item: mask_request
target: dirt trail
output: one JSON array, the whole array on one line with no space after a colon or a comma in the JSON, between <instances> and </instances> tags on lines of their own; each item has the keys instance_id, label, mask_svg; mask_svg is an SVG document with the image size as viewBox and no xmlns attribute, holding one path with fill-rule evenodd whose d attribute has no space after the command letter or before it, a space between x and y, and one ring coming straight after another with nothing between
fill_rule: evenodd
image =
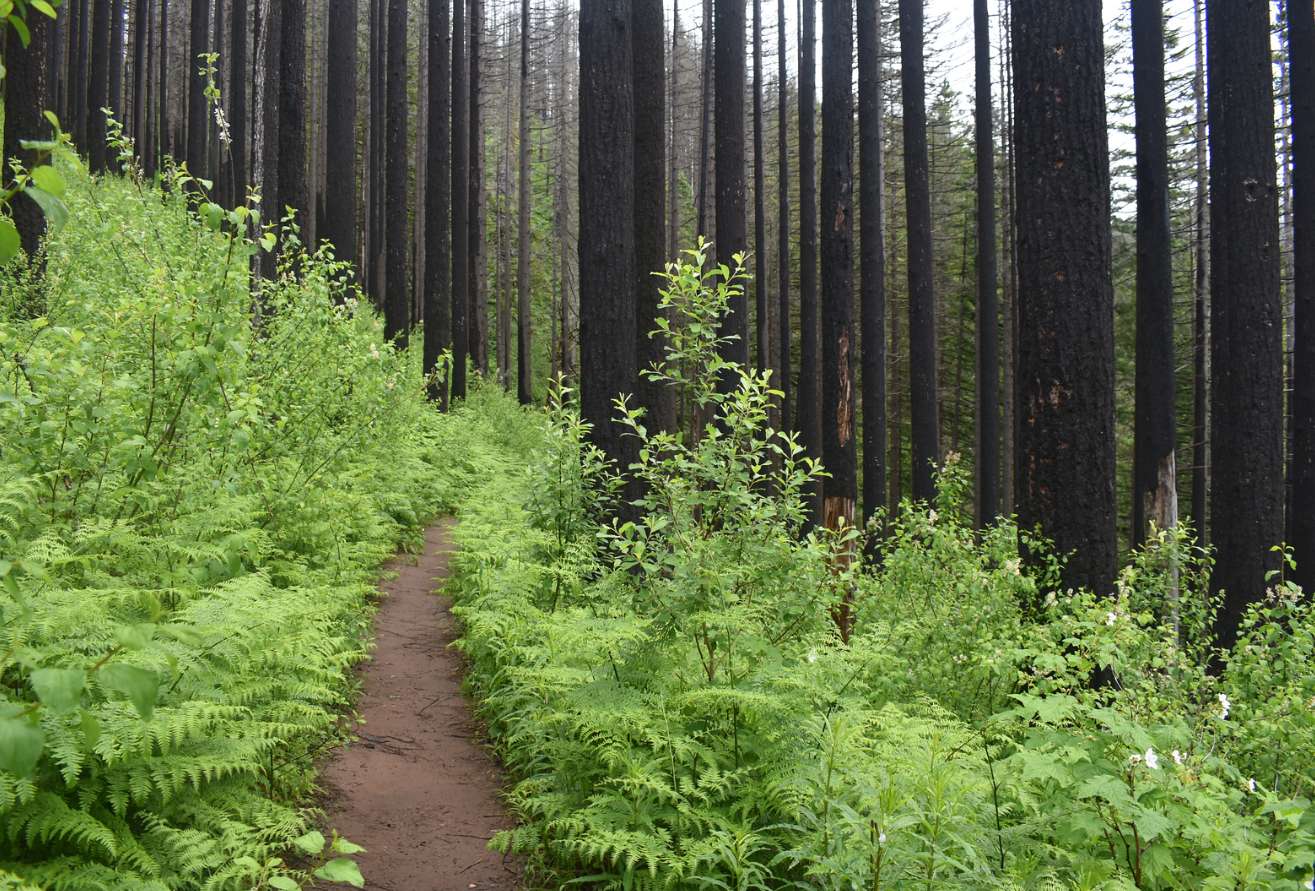
<instances>
[{"instance_id":1,"label":"dirt trail","mask_svg":"<svg viewBox=\"0 0 1315 891\"><path fill-rule=\"evenodd\" d=\"M410 558L397 558L386 567L400 576L381 585L384 594L375 622L377 648L364 668L364 692L357 708L367 723L359 726L357 743L337 751L324 773L326 824L369 852L357 856L368 889L383 891L510 891L521 885L521 863L487 848L488 839L511 824L499 803L502 775L480 746L467 701L461 694L459 657L446 646L455 638L449 598L430 594L448 575L451 521L427 530L424 552L415 566Z\"/></svg>"}]
</instances>

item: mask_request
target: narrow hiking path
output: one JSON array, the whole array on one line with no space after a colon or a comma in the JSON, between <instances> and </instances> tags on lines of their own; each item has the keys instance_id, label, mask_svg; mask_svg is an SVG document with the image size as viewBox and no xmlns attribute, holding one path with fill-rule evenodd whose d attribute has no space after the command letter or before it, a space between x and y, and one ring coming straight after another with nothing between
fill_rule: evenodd
<instances>
[{"instance_id":1,"label":"narrow hiking path","mask_svg":"<svg viewBox=\"0 0 1315 891\"><path fill-rule=\"evenodd\" d=\"M456 637L448 597L430 593L448 577L452 520L428 528L421 557L397 557L385 567L400 574L380 586L384 595L375 620L376 646L370 661L364 664L364 687L358 710L367 723L359 726L357 743L337 751L324 772L326 825L368 850L356 856L368 888L383 891L513 890L521 885L521 863L487 848L488 841L498 830L512 826L500 803L501 773L479 744L469 705L461 691L460 657L446 646Z\"/></svg>"}]
</instances>

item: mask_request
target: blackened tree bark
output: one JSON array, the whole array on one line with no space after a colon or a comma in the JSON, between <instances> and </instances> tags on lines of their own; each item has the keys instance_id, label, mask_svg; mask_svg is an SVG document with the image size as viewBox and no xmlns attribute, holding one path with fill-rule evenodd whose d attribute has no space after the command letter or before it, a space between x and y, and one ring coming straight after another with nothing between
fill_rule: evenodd
<instances>
[{"instance_id":1,"label":"blackened tree bark","mask_svg":"<svg viewBox=\"0 0 1315 891\"><path fill-rule=\"evenodd\" d=\"M383 224L385 154L384 150L385 116L385 104L386 0L369 0L369 74L368 151L367 171L368 181L366 252L364 266L368 296L375 307L382 310L384 298L383 272L385 268Z\"/></svg>"},{"instance_id":2,"label":"blackened tree bark","mask_svg":"<svg viewBox=\"0 0 1315 891\"><path fill-rule=\"evenodd\" d=\"M5 115L3 137L3 154L5 159L18 159L29 171L36 163L36 152L22 147L21 140L40 140L50 138L50 128L43 115L50 46L54 30L53 22L37 10L29 8L27 20L31 38L28 46L24 47L16 32L10 29L6 42L4 61L7 72L3 82ZM29 258L35 258L46 229L46 220L40 207L27 195L21 192L10 199L9 210L12 220L19 233L21 246ZM11 179L6 166L4 180L7 184Z\"/></svg>"},{"instance_id":3,"label":"blackened tree bark","mask_svg":"<svg viewBox=\"0 0 1315 891\"><path fill-rule=\"evenodd\" d=\"M167 0L159 0L160 12L160 45L158 65L159 71L157 116L156 114L157 157L161 166L168 151L169 128L168 101L170 83L168 62L169 56L169 21Z\"/></svg>"},{"instance_id":4,"label":"blackened tree bark","mask_svg":"<svg viewBox=\"0 0 1315 891\"><path fill-rule=\"evenodd\" d=\"M231 182L234 205L240 205L245 201L249 179L248 150L248 104L246 74L248 70L248 0L232 0L231 43L231 75L228 108L230 130ZM354 127L355 92L353 82L350 105L353 110L353 131ZM353 73L355 70L355 57L354 52L351 59ZM354 20L352 26L354 50Z\"/></svg>"},{"instance_id":5,"label":"blackened tree bark","mask_svg":"<svg viewBox=\"0 0 1315 891\"><path fill-rule=\"evenodd\" d=\"M66 108L61 116L61 123L71 134L76 147L85 147L85 113L87 93L85 75L79 75L84 70L87 60L84 48L86 44L86 33L89 23L86 5L87 0L68 0L66 7L69 20L69 42L67 58L68 83L67 87Z\"/></svg>"},{"instance_id":6,"label":"blackened tree bark","mask_svg":"<svg viewBox=\"0 0 1315 891\"><path fill-rule=\"evenodd\" d=\"M714 159L716 240L715 249L716 263L734 269L735 255L747 252L745 95L746 91L745 0L715 0L714 23L714 130L715 146ZM719 333L722 338L734 338L723 349L723 359L749 367L748 299L746 290L742 288L730 298L728 315L722 320ZM738 386L736 380L728 376L722 380L723 386Z\"/></svg>"},{"instance_id":7,"label":"blackened tree bark","mask_svg":"<svg viewBox=\"0 0 1315 891\"><path fill-rule=\"evenodd\" d=\"M531 250L530 226L532 207L532 195L530 177L530 73L530 0L521 0L520 78L518 204L518 334L517 338L518 374L518 399L523 406L532 403L531 316L530 270ZM656 198L656 214L658 222L658 243L660 252L663 197L661 177L662 160L659 156L659 186ZM659 60L656 96L663 96L661 53L662 41L649 41L657 47ZM658 118L658 145L662 145L662 119ZM661 33L661 0L657 0L659 18L657 33Z\"/></svg>"},{"instance_id":8,"label":"blackened tree bark","mask_svg":"<svg viewBox=\"0 0 1315 891\"><path fill-rule=\"evenodd\" d=\"M939 461L939 427L937 393L937 355L932 234L925 98L924 36L922 0L899 0L903 113L904 161L906 200L909 304L910 440L912 498L930 503L936 495L935 471Z\"/></svg>"},{"instance_id":9,"label":"blackened tree bark","mask_svg":"<svg viewBox=\"0 0 1315 891\"><path fill-rule=\"evenodd\" d=\"M1152 524L1161 530L1177 525L1176 464L1176 417L1172 249L1170 229L1166 107L1164 91L1164 30L1162 0L1133 0L1131 7L1136 146L1137 213L1135 430L1134 435L1134 486L1132 496L1132 545L1145 545Z\"/></svg>"},{"instance_id":10,"label":"blackened tree bark","mask_svg":"<svg viewBox=\"0 0 1315 891\"><path fill-rule=\"evenodd\" d=\"M483 100L485 9L484 0L470 0L469 11L470 38L469 59L469 174L467 182L467 195L469 204L468 283L471 316L468 328L470 354L482 376L489 374L489 357L487 263L487 207L485 199L485 150Z\"/></svg>"},{"instance_id":11,"label":"blackened tree bark","mask_svg":"<svg viewBox=\"0 0 1315 891\"><path fill-rule=\"evenodd\" d=\"M799 439L806 456L819 461L823 458L822 423L820 401L817 281L817 221L815 101L815 0L802 0L799 84L800 266L800 364L796 410ZM811 526L823 524L823 482L818 480L810 484L805 494Z\"/></svg>"},{"instance_id":12,"label":"blackened tree bark","mask_svg":"<svg viewBox=\"0 0 1315 891\"><path fill-rule=\"evenodd\" d=\"M860 186L859 199L859 223L862 405L863 409L863 519L865 524L886 501L887 481L886 452L887 423L886 392L886 321L884 167L881 66L881 21L879 0L857 0L857 53Z\"/></svg>"},{"instance_id":13,"label":"blackened tree bark","mask_svg":"<svg viewBox=\"0 0 1315 891\"><path fill-rule=\"evenodd\" d=\"M754 267L757 352L756 350L756 370L760 375L765 373L771 364L770 328L768 307L765 197L765 156L762 105L763 62L762 57L762 0L753 0L753 29L752 34L754 77L753 95L754 173Z\"/></svg>"},{"instance_id":14,"label":"blackened tree bark","mask_svg":"<svg viewBox=\"0 0 1315 891\"><path fill-rule=\"evenodd\" d=\"M853 105L852 85L854 45L852 0L823 0L823 72L821 210L821 277L822 400L823 458L829 477L825 485L824 517L826 527L836 533L854 525L857 499L854 374L853 211ZM843 639L847 639L850 631L849 602L845 601L837 608L836 619ZM840 560L846 564L851 556L847 552Z\"/></svg>"},{"instance_id":15,"label":"blackened tree bark","mask_svg":"<svg viewBox=\"0 0 1315 891\"><path fill-rule=\"evenodd\" d=\"M124 77L125 47L124 34L126 13L125 0L112 0L109 66L109 83L107 99L107 105L112 109L115 119L122 124L126 124L123 99L124 91Z\"/></svg>"},{"instance_id":16,"label":"blackened tree bark","mask_svg":"<svg viewBox=\"0 0 1315 891\"><path fill-rule=\"evenodd\" d=\"M651 335L658 327L661 280L654 273L664 269L663 204L665 185L665 114L664 88L665 66L663 41L654 39L654 35L664 33L662 0L633 0L632 54L634 84L634 225L637 367L639 371L636 393L638 404L646 410L646 427L653 431L667 431L675 428L675 392L669 385L649 380L642 372L665 360L666 338Z\"/></svg>"},{"instance_id":17,"label":"blackened tree bark","mask_svg":"<svg viewBox=\"0 0 1315 891\"><path fill-rule=\"evenodd\" d=\"M451 330L453 349L451 399L466 398L467 375L469 304L468 252L469 226L469 207L467 196L469 169L469 87L466 68L466 52L468 44L468 31L465 14L465 0L453 0L452 67L451 71L452 93L451 175L452 263Z\"/></svg>"},{"instance_id":18,"label":"blackened tree bark","mask_svg":"<svg viewBox=\"0 0 1315 891\"><path fill-rule=\"evenodd\" d=\"M787 77L779 72L787 72L787 32L785 14L785 0L777 0L778 56L778 256L777 260L778 282L779 351L778 378L773 382L781 392L781 430L793 430L791 355L792 337L790 299L791 276L790 215L789 188L790 159L788 131L788 100Z\"/></svg>"},{"instance_id":19,"label":"blackened tree bark","mask_svg":"<svg viewBox=\"0 0 1315 891\"><path fill-rule=\"evenodd\" d=\"M707 185L709 165L713 78L713 0L703 0L703 53L702 100L701 104L699 190L697 200L697 235L702 236L708 235L707 220Z\"/></svg>"},{"instance_id":20,"label":"blackened tree bark","mask_svg":"<svg viewBox=\"0 0 1315 891\"><path fill-rule=\"evenodd\" d=\"M1308 592L1315 586L1315 11L1310 3L1289 3L1287 8L1292 144L1293 257L1296 341L1291 408L1293 432L1293 455L1290 473L1292 497L1286 536L1297 563L1293 579Z\"/></svg>"},{"instance_id":21,"label":"blackened tree bark","mask_svg":"<svg viewBox=\"0 0 1315 891\"><path fill-rule=\"evenodd\" d=\"M156 145L154 135L156 123L155 106L157 87L155 78L156 56L154 47L156 36L154 32L155 12L155 0L138 0L138 14L141 18L138 31L139 37L140 65L135 76L137 92L137 113L139 121L138 152L146 177L151 178L155 173Z\"/></svg>"},{"instance_id":22,"label":"blackened tree bark","mask_svg":"<svg viewBox=\"0 0 1315 891\"><path fill-rule=\"evenodd\" d=\"M976 149L977 217L977 379L978 383L977 426L977 474L979 493L977 517L979 528L993 522L1001 511L1000 366L997 273L993 120L991 88L989 17L985 0L974 0Z\"/></svg>"},{"instance_id":23,"label":"blackened tree bark","mask_svg":"<svg viewBox=\"0 0 1315 891\"><path fill-rule=\"evenodd\" d=\"M581 415L592 426L592 440L620 470L627 470L634 454L634 439L624 435L626 428L615 420L613 402L619 395L634 394L637 374L636 341L634 210L634 122L632 70L632 8L630 0L582 0L580 9L579 268L580 380Z\"/></svg>"},{"instance_id":24,"label":"blackened tree bark","mask_svg":"<svg viewBox=\"0 0 1315 891\"><path fill-rule=\"evenodd\" d=\"M225 207L232 207L231 174L220 135L219 119L212 111L208 114L209 146L207 168L214 181L212 196L213 200ZM227 31L226 26L223 0L216 0L214 8L212 42L212 51L218 55L215 64L215 82L220 92L220 98L216 106L221 109L228 100L227 86L224 82L224 69L229 57L225 41Z\"/></svg>"},{"instance_id":25,"label":"blackened tree bark","mask_svg":"<svg viewBox=\"0 0 1315 891\"><path fill-rule=\"evenodd\" d=\"M385 192L386 196L386 253L385 338L404 348L408 343L409 309L407 250L408 209L407 204L408 165L406 155L407 135L406 52L407 10L405 0L388 0L387 31L387 72L386 95L387 111Z\"/></svg>"},{"instance_id":26,"label":"blackened tree bark","mask_svg":"<svg viewBox=\"0 0 1315 891\"><path fill-rule=\"evenodd\" d=\"M86 85L87 122L86 129L87 137L88 165L92 173L103 173L107 168L107 152L105 142L107 134L106 118L101 110L108 102L109 56L111 20L111 0L96 0L92 13L90 51L90 68Z\"/></svg>"},{"instance_id":27,"label":"blackened tree bark","mask_svg":"<svg viewBox=\"0 0 1315 891\"><path fill-rule=\"evenodd\" d=\"M1264 599L1267 572L1280 568L1272 547L1279 544L1283 532L1282 427L1283 416L1282 317L1279 270L1278 196L1270 52L1269 5L1207 0L1207 19L1211 202L1211 271L1212 407L1211 466L1212 514L1224 521L1213 524L1212 541L1218 553L1211 586L1224 593L1224 602L1215 619L1217 644L1230 648L1236 640L1238 624L1247 607Z\"/></svg>"},{"instance_id":28,"label":"blackened tree bark","mask_svg":"<svg viewBox=\"0 0 1315 891\"><path fill-rule=\"evenodd\" d=\"M1104 93L1104 64L1101 2L1093 0L1056 4L1043 0L1013 0L1016 117L1018 277L1019 527L1039 530L1067 560L1061 570L1061 585L1108 595L1113 589L1117 560L1115 477L1112 249L1108 145Z\"/></svg>"},{"instance_id":29,"label":"blackened tree bark","mask_svg":"<svg viewBox=\"0 0 1315 891\"><path fill-rule=\"evenodd\" d=\"M132 79L132 84L125 98L125 105L131 109L131 132L136 142L138 157L141 158L146 141L145 114L149 91L149 77L147 61L147 48L149 40L149 23L151 19L151 0L133 0L133 23L134 27Z\"/></svg>"},{"instance_id":30,"label":"blackened tree bark","mask_svg":"<svg viewBox=\"0 0 1315 891\"><path fill-rule=\"evenodd\" d=\"M305 38L306 16L305 0L282 0L282 18L280 62L279 189L279 203L277 209L280 216L289 208L294 211L299 225L306 226L309 203L307 187L306 112L306 47Z\"/></svg>"},{"instance_id":31,"label":"blackened tree bark","mask_svg":"<svg viewBox=\"0 0 1315 891\"><path fill-rule=\"evenodd\" d=\"M425 335L423 350L423 370L428 377L436 371L442 352L450 348L452 339L450 302L451 242L451 181L450 177L451 127L449 116L451 101L451 38L448 0L429 0L429 86L427 116L427 129L429 145L426 182L424 291ZM427 390L428 398L446 411L448 404L448 382L440 382L430 377Z\"/></svg>"},{"instance_id":32,"label":"blackened tree bark","mask_svg":"<svg viewBox=\"0 0 1315 891\"><path fill-rule=\"evenodd\" d=\"M262 225L277 225L280 218L279 194L280 102L281 93L279 87L283 0L257 0L256 59L254 85L255 113L253 132L253 180L261 198L260 211ZM254 257L256 275L268 279L274 279L277 269L275 254L260 249Z\"/></svg>"},{"instance_id":33,"label":"blackened tree bark","mask_svg":"<svg viewBox=\"0 0 1315 891\"><path fill-rule=\"evenodd\" d=\"M208 178L207 134L208 104L205 96L206 76L202 73L207 64L200 56L209 51L210 29L209 0L191 0L189 53L184 62L184 69L187 73L188 87L186 159L189 171L195 176ZM96 0L98 8L103 0ZM285 28L288 23L284 12Z\"/></svg>"},{"instance_id":34,"label":"blackened tree bark","mask_svg":"<svg viewBox=\"0 0 1315 891\"><path fill-rule=\"evenodd\" d=\"M1195 224L1194 241L1195 263L1193 289L1193 449L1191 517L1199 545L1207 543L1208 390L1206 304L1209 276L1208 214L1207 116L1206 111L1203 0L1194 0L1195 62L1193 89L1196 114L1195 131Z\"/></svg>"}]
</instances>

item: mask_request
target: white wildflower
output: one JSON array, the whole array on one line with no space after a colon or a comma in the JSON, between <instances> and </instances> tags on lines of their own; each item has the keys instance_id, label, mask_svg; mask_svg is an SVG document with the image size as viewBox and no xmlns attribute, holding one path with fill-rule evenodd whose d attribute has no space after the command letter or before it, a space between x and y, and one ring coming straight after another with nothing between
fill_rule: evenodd
<instances>
[{"instance_id":1,"label":"white wildflower","mask_svg":"<svg viewBox=\"0 0 1315 891\"><path fill-rule=\"evenodd\" d=\"M1130 764L1134 767L1140 763L1142 759L1140 754L1134 753L1129 757Z\"/></svg>"},{"instance_id":2,"label":"white wildflower","mask_svg":"<svg viewBox=\"0 0 1315 891\"><path fill-rule=\"evenodd\" d=\"M885 844L887 840L887 835L883 832L879 834L878 840L879 844Z\"/></svg>"},{"instance_id":3,"label":"white wildflower","mask_svg":"<svg viewBox=\"0 0 1315 891\"><path fill-rule=\"evenodd\" d=\"M219 130L219 136L224 145L227 150L231 144L231 140L229 123L224 114L222 107L216 104L214 109L215 117Z\"/></svg>"},{"instance_id":4,"label":"white wildflower","mask_svg":"<svg viewBox=\"0 0 1315 891\"><path fill-rule=\"evenodd\" d=\"M1056 592L1052 590L1046 595L1045 604L1048 607L1055 606L1057 598ZM1006 568L1013 569L1016 574L1017 572L1017 562L1015 561L1006 561ZM1014 566L1010 566L1010 562L1014 562Z\"/></svg>"},{"instance_id":5,"label":"white wildflower","mask_svg":"<svg viewBox=\"0 0 1315 891\"><path fill-rule=\"evenodd\" d=\"M1218 696L1221 709L1220 717L1223 719L1227 718L1231 709L1231 703L1227 695L1221 692Z\"/></svg>"},{"instance_id":6,"label":"white wildflower","mask_svg":"<svg viewBox=\"0 0 1315 891\"><path fill-rule=\"evenodd\" d=\"M928 510L928 518L931 523L936 523L938 515L935 509Z\"/></svg>"},{"instance_id":7,"label":"white wildflower","mask_svg":"<svg viewBox=\"0 0 1315 891\"><path fill-rule=\"evenodd\" d=\"M1115 624L1117 617L1115 613L1111 612L1107 614L1106 621L1106 626L1112 626Z\"/></svg>"},{"instance_id":8,"label":"white wildflower","mask_svg":"<svg viewBox=\"0 0 1315 891\"><path fill-rule=\"evenodd\" d=\"M815 663L816 659L816 648L809 650L808 656L808 660L810 664Z\"/></svg>"},{"instance_id":9,"label":"white wildflower","mask_svg":"<svg viewBox=\"0 0 1315 891\"><path fill-rule=\"evenodd\" d=\"M370 342L369 347L370 353L372 358L376 360L380 359L380 354L375 344Z\"/></svg>"},{"instance_id":10,"label":"white wildflower","mask_svg":"<svg viewBox=\"0 0 1315 891\"><path fill-rule=\"evenodd\" d=\"M1153 770L1159 770L1159 761L1158 757L1154 752L1152 748L1148 748L1145 754L1145 760L1148 767Z\"/></svg>"},{"instance_id":11,"label":"white wildflower","mask_svg":"<svg viewBox=\"0 0 1315 891\"><path fill-rule=\"evenodd\" d=\"M1183 760L1180 752L1177 748L1172 751L1172 756L1177 766L1182 766Z\"/></svg>"}]
</instances>

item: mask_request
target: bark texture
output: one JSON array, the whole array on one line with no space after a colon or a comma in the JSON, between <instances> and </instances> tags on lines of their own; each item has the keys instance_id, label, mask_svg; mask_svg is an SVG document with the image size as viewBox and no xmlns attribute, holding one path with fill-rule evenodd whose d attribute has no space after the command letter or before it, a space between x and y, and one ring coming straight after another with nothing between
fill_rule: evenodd
<instances>
[{"instance_id":1,"label":"bark texture","mask_svg":"<svg viewBox=\"0 0 1315 891\"><path fill-rule=\"evenodd\" d=\"M774 384L781 392L781 430L790 431L793 425L791 356L792 348L791 303L790 186L790 161L788 123L788 90L787 77L778 77L778 254L777 258L778 286L779 365ZM787 71L787 34L784 0L777 0L778 49L778 71Z\"/></svg>"},{"instance_id":2,"label":"bark texture","mask_svg":"<svg viewBox=\"0 0 1315 891\"><path fill-rule=\"evenodd\" d=\"M189 171L195 176L209 178L207 148L208 122L208 105L205 95L207 79L203 71L207 64L200 56L209 51L209 42L211 34L209 0L192 0L191 5L189 53L184 62L184 69L187 73L188 85L186 159ZM106 4L106 0L96 0L97 8Z\"/></svg>"},{"instance_id":3,"label":"bark texture","mask_svg":"<svg viewBox=\"0 0 1315 891\"><path fill-rule=\"evenodd\" d=\"M294 211L299 225L306 226L309 206L307 182L306 95L306 13L305 0L281 0L282 7L280 40L279 81L280 96L278 212L281 218L287 207Z\"/></svg>"},{"instance_id":4,"label":"bark texture","mask_svg":"<svg viewBox=\"0 0 1315 891\"><path fill-rule=\"evenodd\" d=\"M979 528L994 521L1002 511L1000 400L1000 338L996 236L995 161L990 60L989 15L985 0L974 0L975 74L975 131L977 204L977 462L978 500L977 520Z\"/></svg>"},{"instance_id":5,"label":"bark texture","mask_svg":"<svg viewBox=\"0 0 1315 891\"><path fill-rule=\"evenodd\" d=\"M387 28L386 123L386 150L385 196L386 206L385 338L405 347L408 342L410 307L408 284L407 243L408 206L407 111L406 43L407 33L407 8L405 0L388 0Z\"/></svg>"},{"instance_id":6,"label":"bark texture","mask_svg":"<svg viewBox=\"0 0 1315 891\"><path fill-rule=\"evenodd\" d=\"M1014 0L1013 37L1016 112L1018 329L1017 380L1019 424L1017 485L1020 529L1039 529L1066 561L1061 572L1061 585L1110 594L1116 571L1113 302L1108 141L1106 122L1102 21L1100 0L1054 4L1044 0Z\"/></svg>"},{"instance_id":7,"label":"bark texture","mask_svg":"<svg viewBox=\"0 0 1315 891\"><path fill-rule=\"evenodd\" d=\"M451 144L450 103L451 74L449 0L429 0L429 84L427 116L427 136L429 143L426 180L424 292L424 326L423 369L427 376L436 372L441 353L451 347L450 277L451 267L451 181L449 177ZM427 389L428 397L445 411L448 405L448 382L430 378Z\"/></svg>"},{"instance_id":8,"label":"bark texture","mask_svg":"<svg viewBox=\"0 0 1315 891\"><path fill-rule=\"evenodd\" d=\"M1293 435L1293 461L1289 470L1293 497L1285 540L1292 546L1296 562L1294 580L1309 592L1315 585L1315 6L1309 2L1288 4L1288 28L1292 142L1293 257L1296 341L1291 408Z\"/></svg>"},{"instance_id":9,"label":"bark texture","mask_svg":"<svg viewBox=\"0 0 1315 891\"><path fill-rule=\"evenodd\" d=\"M715 0L714 38L714 150L716 262L731 269L736 267L735 255L748 252L747 218L745 97L746 91L745 0ZM724 318L719 333L722 338L734 338L723 349L723 359L749 367L749 318L747 289L741 288L730 299L728 315ZM722 381L723 386L738 386L737 382L728 375Z\"/></svg>"},{"instance_id":10,"label":"bark texture","mask_svg":"<svg viewBox=\"0 0 1315 891\"><path fill-rule=\"evenodd\" d=\"M28 171L35 165L37 152L22 148L21 140L38 140L51 138L50 127L42 115L47 83L47 59L54 22L35 10L31 10L27 20L31 38L29 45L25 48L14 30L9 31L4 59L7 72L2 82L5 110L3 141L4 159L18 159ZM10 200L8 211L19 234L22 249L31 259L36 257L46 226L45 217L39 205L27 195L20 192ZM7 184L13 180L6 167L4 180Z\"/></svg>"},{"instance_id":11,"label":"bark texture","mask_svg":"<svg viewBox=\"0 0 1315 891\"><path fill-rule=\"evenodd\" d=\"M859 149L859 223L861 347L861 374L863 421L863 479L862 516L865 523L873 517L879 507L885 506L887 486L886 446L887 430L886 383L886 326L884 166L881 67L881 24L879 0L857 0L857 41Z\"/></svg>"},{"instance_id":12,"label":"bark texture","mask_svg":"<svg viewBox=\"0 0 1315 891\"><path fill-rule=\"evenodd\" d=\"M820 372L817 285L817 220L815 84L815 10L813 0L805 0L802 5L799 82L800 268L800 362L796 416L799 440L807 457L822 461L822 420L820 400ZM823 524L823 480L816 480L807 487L804 498L808 506L811 526Z\"/></svg>"},{"instance_id":13,"label":"bark texture","mask_svg":"<svg viewBox=\"0 0 1315 891\"><path fill-rule=\"evenodd\" d=\"M107 132L105 115L101 110L108 102L109 57L111 21L111 0L95 0L92 10L89 69L86 81L86 136L89 168L92 173L103 173L107 168L108 157L105 143Z\"/></svg>"},{"instance_id":14,"label":"bark texture","mask_svg":"<svg viewBox=\"0 0 1315 891\"><path fill-rule=\"evenodd\" d=\"M451 71L452 91L451 175L452 263L451 330L453 349L451 399L465 398L467 389L469 298L468 260L469 208L466 194L469 171L469 89L466 67L466 51L468 43L468 31L465 14L465 0L453 0L452 65Z\"/></svg>"},{"instance_id":15,"label":"bark texture","mask_svg":"<svg viewBox=\"0 0 1315 891\"><path fill-rule=\"evenodd\" d=\"M339 260L354 262L356 258L357 187L356 141L357 132L357 0L329 0L328 57L327 71L329 100L326 111L327 124L326 169L327 180L324 233Z\"/></svg>"}]
</instances>

